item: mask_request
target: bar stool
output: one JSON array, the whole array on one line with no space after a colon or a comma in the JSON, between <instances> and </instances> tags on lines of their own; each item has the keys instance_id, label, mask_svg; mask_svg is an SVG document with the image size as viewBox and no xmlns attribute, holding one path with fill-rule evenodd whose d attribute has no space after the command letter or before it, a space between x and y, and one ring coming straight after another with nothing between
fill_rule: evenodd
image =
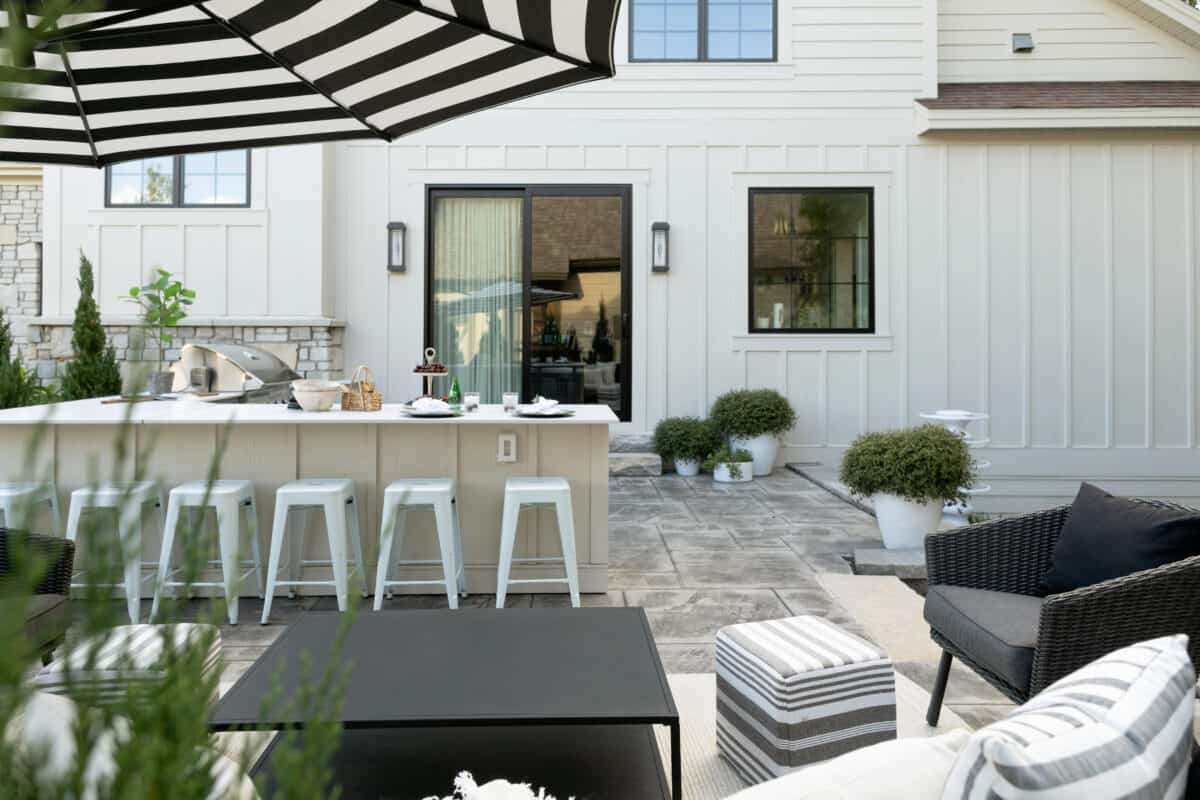
<instances>
[{"instance_id":1,"label":"bar stool","mask_svg":"<svg viewBox=\"0 0 1200 800\"><path fill-rule=\"evenodd\" d=\"M56 486L52 483L22 482L0 482L0 510L3 514L3 526L16 529L26 529L28 525L27 513L42 503L48 504L51 515L54 535L61 535L62 525Z\"/></svg>"},{"instance_id":2,"label":"bar stool","mask_svg":"<svg viewBox=\"0 0 1200 800\"><path fill-rule=\"evenodd\" d=\"M267 624L276 586L334 585L339 611L346 611L349 571L346 544L348 534L354 550L355 569L363 580L363 596L367 597L358 516L353 480L345 479L305 479L287 483L277 490L267 579L261 623ZM283 540L287 532L290 511L296 509L320 509L324 511L330 554L329 561L303 561L304 527L291 538L290 580L278 581L277 576ZM300 581L301 569L305 566L331 566L334 581ZM295 593L289 589L289 597Z\"/></svg>"},{"instance_id":3,"label":"bar stool","mask_svg":"<svg viewBox=\"0 0 1200 800\"><path fill-rule=\"evenodd\" d=\"M463 561L460 529L456 504L456 482L452 479L414 479L394 481L386 489L384 495L379 556L377 566L373 609L381 610L385 591L391 586L422 585L441 584L445 588L450 609L457 609L459 593L465 595L465 569ZM431 506L434 514L441 556L441 560L403 560L396 562L396 566L408 566L442 564L443 580L388 580L393 546L403 553L408 508Z\"/></svg>"},{"instance_id":4,"label":"bar stool","mask_svg":"<svg viewBox=\"0 0 1200 800\"><path fill-rule=\"evenodd\" d=\"M506 480L497 583L497 608L504 608L508 585L515 584L567 583L573 607L580 607L580 602L570 487L567 479L555 477L533 477L529 478L511 478ZM509 579L513 558L513 552L520 511L523 506L555 507L563 557L527 558L518 557L519 561L531 563L563 563L565 567L565 579Z\"/></svg>"},{"instance_id":5,"label":"bar stool","mask_svg":"<svg viewBox=\"0 0 1200 800\"><path fill-rule=\"evenodd\" d=\"M206 510L211 507L216 513L218 532L219 562L208 561L209 566L220 564L223 578L221 582L191 582L192 587L224 587L229 623L236 626L238 619L239 583L252 573L256 575L259 596L263 597L264 589L253 482L246 480L215 480L211 484L207 481L191 481L170 490L158 568L158 577L150 616L152 622L156 617L162 591L166 587L177 587L185 584L170 579L180 570L171 568L171 556L181 510L187 509L194 523L194 530L198 530ZM241 520L243 509L246 513L246 526L250 539L252 559L240 560Z\"/></svg>"},{"instance_id":6,"label":"bar stool","mask_svg":"<svg viewBox=\"0 0 1200 800\"><path fill-rule=\"evenodd\" d=\"M163 510L166 504L166 499L161 487L156 481L138 481L134 482L105 482L92 487L82 487L71 492L66 535L67 539L74 542L78 534L80 521L84 512L106 509L116 512L118 533L124 565L124 585L130 622L136 623L140 616L141 583L154 573L142 576L143 570L157 568L156 562L143 562L142 557L142 536L141 515L145 505L153 505L158 509L159 527L163 528ZM83 587L82 583L72 583L72 588Z\"/></svg>"}]
</instances>

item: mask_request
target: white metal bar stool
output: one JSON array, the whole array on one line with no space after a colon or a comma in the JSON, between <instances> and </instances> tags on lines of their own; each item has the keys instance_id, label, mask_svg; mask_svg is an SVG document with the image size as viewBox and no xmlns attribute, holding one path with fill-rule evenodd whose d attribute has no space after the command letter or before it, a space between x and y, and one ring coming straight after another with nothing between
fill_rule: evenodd
<instances>
[{"instance_id":1,"label":"white metal bar stool","mask_svg":"<svg viewBox=\"0 0 1200 800\"><path fill-rule=\"evenodd\" d=\"M159 527L163 527L163 511L167 500L157 481L139 481L129 483L107 482L95 486L78 488L72 492L69 508L66 539L76 541L83 512L107 509L116 512L118 533L124 565L124 585L130 621L136 623L140 616L141 583L154 575L152 571L143 576L143 570L155 570L158 562L147 562L142 560L142 536L141 515L146 504L157 507ZM73 589L86 584L72 583Z\"/></svg>"},{"instance_id":2,"label":"white metal bar stool","mask_svg":"<svg viewBox=\"0 0 1200 800\"><path fill-rule=\"evenodd\" d=\"M151 622L156 618L161 595L164 588L185 585L172 579L180 570L171 568L171 556L181 511L186 509L192 516L193 530L198 530L206 509L213 509L217 519L219 562L209 562L207 566L221 565L223 581L193 582L192 587L224 587L229 623L236 626L238 619L239 584L251 573L255 574L260 598L264 595L264 589L253 482L246 480L215 480L210 485L208 481L192 481L177 486L170 491L163 534L156 586L151 612ZM251 560L240 559L242 511L246 511L246 527L250 540Z\"/></svg>"},{"instance_id":3,"label":"white metal bar stool","mask_svg":"<svg viewBox=\"0 0 1200 800\"><path fill-rule=\"evenodd\" d=\"M277 490L266 587L261 623L267 624L276 586L334 585L339 611L345 611L347 606L348 582L350 573L347 554L347 537L354 549L355 569L363 580L363 596L367 597L358 515L353 481L346 479L305 479L287 483ZM291 536L290 580L278 581L277 576L283 540L287 532L290 511L320 509L324 512L331 559L327 561L303 560L304 525ZM333 581L300 580L303 566L330 566L333 572Z\"/></svg>"},{"instance_id":4,"label":"white metal bar stool","mask_svg":"<svg viewBox=\"0 0 1200 800\"><path fill-rule=\"evenodd\" d=\"M16 529L26 529L28 525L27 515L36 507L44 503L48 505L50 511L54 535L62 535L62 524L56 486L52 483L24 482L0 482L0 513L3 513L3 526Z\"/></svg>"},{"instance_id":5,"label":"white metal bar stool","mask_svg":"<svg viewBox=\"0 0 1200 800\"><path fill-rule=\"evenodd\" d=\"M579 588L570 487L567 479L554 477L508 478L505 487L501 540L497 578L497 608L504 608L508 585L515 584L567 583L573 607L580 607ZM519 556L517 560L528 563L563 563L565 567L565 578L509 579L513 558L513 552L520 511L523 506L553 507L556 511L562 551L562 557L523 558Z\"/></svg>"},{"instance_id":6,"label":"white metal bar stool","mask_svg":"<svg viewBox=\"0 0 1200 800\"><path fill-rule=\"evenodd\" d=\"M456 504L456 482L452 479L413 479L395 481L386 488L384 495L379 556L377 565L374 598L374 610L381 610L384 594L388 587L395 586L440 584L445 586L449 608L457 609L459 594L465 595L465 568L463 562L461 536ZM428 506L433 510L441 556L440 560L402 560L394 563L399 566L442 565L443 580L388 580L393 548L403 553L408 508Z\"/></svg>"}]
</instances>

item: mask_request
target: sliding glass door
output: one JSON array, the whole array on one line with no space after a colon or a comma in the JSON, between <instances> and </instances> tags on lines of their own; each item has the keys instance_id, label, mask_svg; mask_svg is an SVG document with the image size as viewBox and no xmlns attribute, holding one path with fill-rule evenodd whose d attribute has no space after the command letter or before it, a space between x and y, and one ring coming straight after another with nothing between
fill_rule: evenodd
<instances>
[{"instance_id":1,"label":"sliding glass door","mask_svg":"<svg viewBox=\"0 0 1200 800\"><path fill-rule=\"evenodd\" d=\"M569 403L607 403L621 419L629 420L630 402L629 187L540 187L468 188L447 187L429 190L429 210L427 335L442 361L459 380L464 391L479 391L484 403L499 403L504 391L519 391L524 401L538 395ZM437 388L444 393L449 387L443 379Z\"/></svg>"}]
</instances>

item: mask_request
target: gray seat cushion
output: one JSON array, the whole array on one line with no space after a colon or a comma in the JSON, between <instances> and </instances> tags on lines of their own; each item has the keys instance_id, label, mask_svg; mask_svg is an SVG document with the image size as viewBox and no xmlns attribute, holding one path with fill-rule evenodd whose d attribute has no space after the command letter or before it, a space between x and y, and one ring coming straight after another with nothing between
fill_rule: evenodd
<instances>
[{"instance_id":1,"label":"gray seat cushion","mask_svg":"<svg viewBox=\"0 0 1200 800\"><path fill-rule=\"evenodd\" d=\"M980 665L1022 691L1028 691L1043 599L1028 596L944 585L930 586L926 599L924 614L931 627Z\"/></svg>"}]
</instances>

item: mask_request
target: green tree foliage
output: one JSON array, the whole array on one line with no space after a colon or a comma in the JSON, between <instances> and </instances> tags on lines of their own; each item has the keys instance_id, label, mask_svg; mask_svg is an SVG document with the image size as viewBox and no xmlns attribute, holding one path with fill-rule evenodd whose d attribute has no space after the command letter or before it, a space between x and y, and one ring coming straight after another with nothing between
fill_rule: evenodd
<instances>
[{"instance_id":1,"label":"green tree foliage","mask_svg":"<svg viewBox=\"0 0 1200 800\"><path fill-rule=\"evenodd\" d=\"M121 377L113 348L108 342L100 320L100 313L94 297L93 267L87 257L81 253L78 283L80 293L73 324L72 344L76 358L67 364L62 386L63 397L67 400L74 400L115 395L121 392Z\"/></svg>"},{"instance_id":2,"label":"green tree foliage","mask_svg":"<svg viewBox=\"0 0 1200 800\"><path fill-rule=\"evenodd\" d=\"M0 408L5 409L35 405L45 401L46 393L39 384L36 375L25 369L19 356L12 354L13 343L10 324L0 308Z\"/></svg>"}]
</instances>

